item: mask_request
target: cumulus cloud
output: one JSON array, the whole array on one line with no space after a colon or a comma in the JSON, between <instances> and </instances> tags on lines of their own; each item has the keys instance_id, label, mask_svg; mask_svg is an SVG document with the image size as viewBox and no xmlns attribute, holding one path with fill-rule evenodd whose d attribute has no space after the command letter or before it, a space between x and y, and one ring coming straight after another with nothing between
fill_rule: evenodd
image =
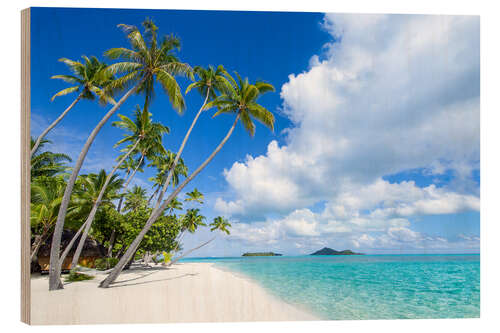
<instances>
[{"instance_id":1,"label":"cumulus cloud","mask_svg":"<svg viewBox=\"0 0 500 333\"><path fill-rule=\"evenodd\" d=\"M217 199L215 209L224 214L261 220L269 213L282 213L287 230L312 236L330 230L350 230L358 226L371 230L378 224L386 226L411 216L430 214L445 214L479 209L477 185L470 181L472 170L477 169L479 161L479 19L475 17L456 16L360 15L328 15L324 19L323 27L332 35L332 42L325 46L325 54L311 57L309 70L299 74L291 74L287 83L282 86L283 112L295 125L287 131L286 144L270 141L265 155L248 157L242 162L237 162L223 174L235 196L232 200ZM424 168L435 174L453 170L456 178L446 186L420 188L410 181L392 184L382 180L383 176L418 168ZM329 221L313 224L303 210L321 201L327 201L321 217ZM300 211L301 218L285 220Z\"/></svg>"}]
</instances>

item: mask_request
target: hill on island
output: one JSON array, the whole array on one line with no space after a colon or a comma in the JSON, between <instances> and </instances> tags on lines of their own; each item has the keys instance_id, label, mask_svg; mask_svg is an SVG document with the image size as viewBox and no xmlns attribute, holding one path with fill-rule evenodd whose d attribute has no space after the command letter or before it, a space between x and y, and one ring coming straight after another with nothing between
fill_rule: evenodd
<instances>
[{"instance_id":1,"label":"hill on island","mask_svg":"<svg viewBox=\"0 0 500 333\"><path fill-rule=\"evenodd\" d=\"M337 251L333 249L326 247L324 247L324 248L315 252L309 255L364 255L361 253L356 253L350 250Z\"/></svg>"},{"instance_id":2,"label":"hill on island","mask_svg":"<svg viewBox=\"0 0 500 333\"><path fill-rule=\"evenodd\" d=\"M252 253L245 253L241 256L282 256L282 254L270 252L256 252Z\"/></svg>"}]
</instances>

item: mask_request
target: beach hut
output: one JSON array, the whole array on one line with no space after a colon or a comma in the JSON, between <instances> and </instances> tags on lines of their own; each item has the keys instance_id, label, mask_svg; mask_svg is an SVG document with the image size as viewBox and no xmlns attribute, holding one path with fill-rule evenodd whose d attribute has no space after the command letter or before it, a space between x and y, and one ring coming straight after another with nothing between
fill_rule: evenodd
<instances>
[{"instance_id":1,"label":"beach hut","mask_svg":"<svg viewBox=\"0 0 500 333\"><path fill-rule=\"evenodd\" d=\"M99 243L89 237L87 237L78 262L79 265L88 267L92 267L96 259L105 257L106 249ZM38 263L42 273L48 273L50 260L50 248L52 239L50 236L40 248L38 254ZM62 271L65 272L69 270L72 262L73 256L79 241L79 237L73 246L73 247L64 261L62 267ZM74 236L75 232L68 230L64 230L62 235L61 244L61 254Z\"/></svg>"}]
</instances>

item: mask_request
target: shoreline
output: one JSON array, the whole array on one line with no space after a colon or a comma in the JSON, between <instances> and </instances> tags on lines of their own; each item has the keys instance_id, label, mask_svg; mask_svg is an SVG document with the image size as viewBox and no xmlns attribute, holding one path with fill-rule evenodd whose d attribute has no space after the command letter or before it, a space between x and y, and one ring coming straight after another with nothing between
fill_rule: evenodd
<instances>
[{"instance_id":1,"label":"shoreline","mask_svg":"<svg viewBox=\"0 0 500 333\"><path fill-rule=\"evenodd\" d=\"M154 265L148 268L135 268L123 273L113 287L106 289L97 288L98 283L106 276L98 275L92 280L65 284L65 289L51 292L48 291L48 276L39 276L31 277L31 316L33 325L62 324L147 323L268 321L284 321L321 320L309 312L298 308L275 296L249 277L216 267L213 263L184 263L180 262L167 269L159 265Z\"/></svg>"}]
</instances>

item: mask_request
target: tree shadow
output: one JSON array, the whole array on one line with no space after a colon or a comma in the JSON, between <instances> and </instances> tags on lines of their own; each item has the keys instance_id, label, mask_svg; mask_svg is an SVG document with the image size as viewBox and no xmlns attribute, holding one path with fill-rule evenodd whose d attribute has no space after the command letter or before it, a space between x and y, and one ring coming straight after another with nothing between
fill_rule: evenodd
<instances>
[{"instance_id":1,"label":"tree shadow","mask_svg":"<svg viewBox=\"0 0 500 333\"><path fill-rule=\"evenodd\" d=\"M171 280L177 279L185 277L196 276L200 274L198 273L188 273L181 275L178 276L161 279L151 280L140 282L123 284L121 283L133 281L144 278L153 274L157 272L157 271L148 274L131 279L128 280L118 281L108 287L110 288L114 288L125 287L129 286L146 284Z\"/></svg>"}]
</instances>

